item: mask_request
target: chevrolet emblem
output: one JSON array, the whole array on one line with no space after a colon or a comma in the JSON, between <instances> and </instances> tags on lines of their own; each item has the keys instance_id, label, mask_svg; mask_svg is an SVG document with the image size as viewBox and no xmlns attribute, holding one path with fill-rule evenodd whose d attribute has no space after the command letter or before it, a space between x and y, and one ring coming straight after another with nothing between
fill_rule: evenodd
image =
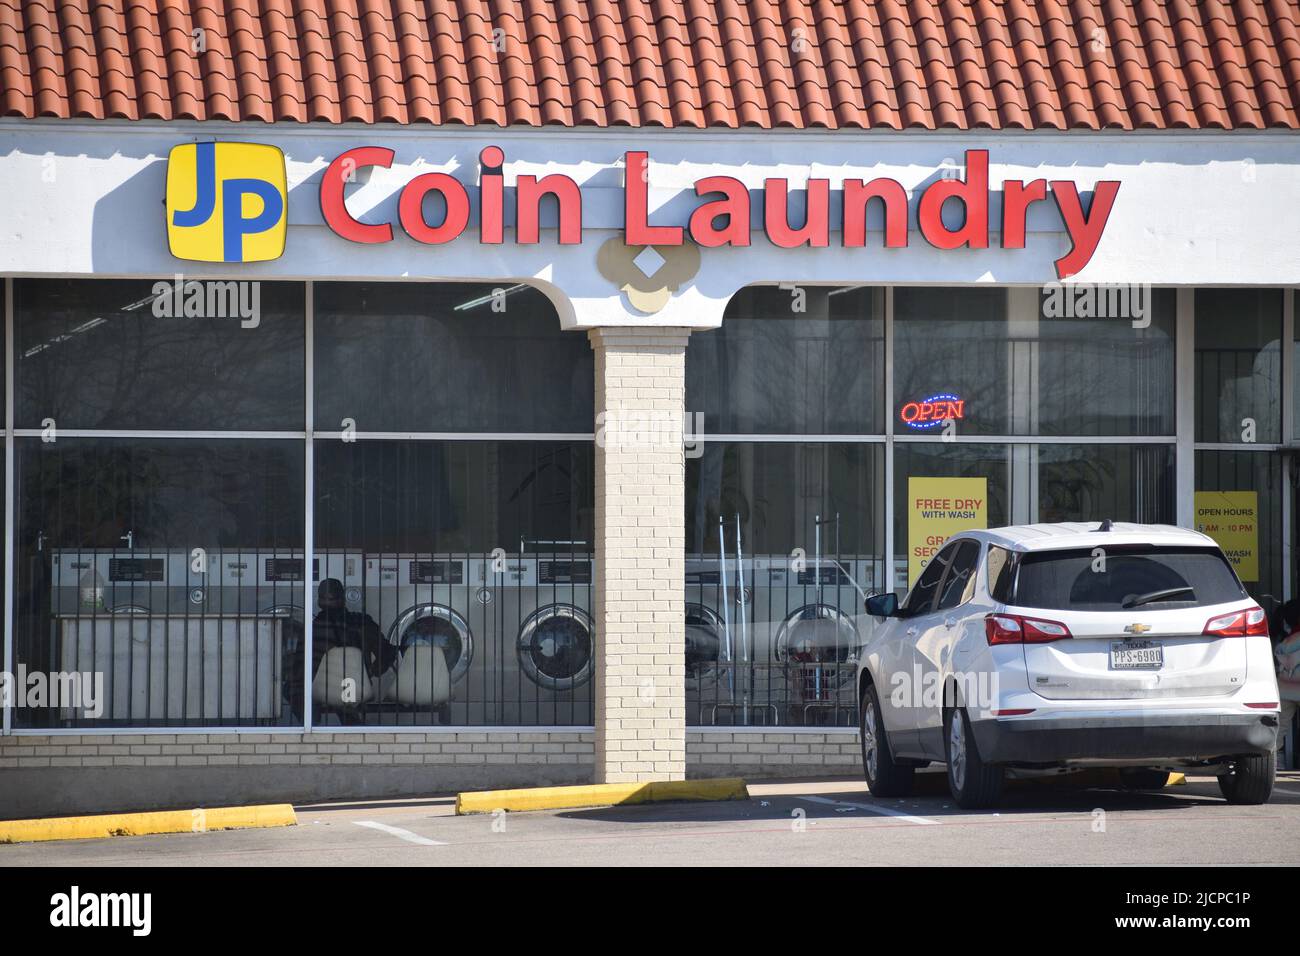
<instances>
[{"instance_id":1,"label":"chevrolet emblem","mask_svg":"<svg viewBox=\"0 0 1300 956\"><path fill-rule=\"evenodd\" d=\"M1136 634L1143 634L1151 630L1151 626L1146 624L1138 623L1127 625L1124 629L1125 633Z\"/></svg>"}]
</instances>

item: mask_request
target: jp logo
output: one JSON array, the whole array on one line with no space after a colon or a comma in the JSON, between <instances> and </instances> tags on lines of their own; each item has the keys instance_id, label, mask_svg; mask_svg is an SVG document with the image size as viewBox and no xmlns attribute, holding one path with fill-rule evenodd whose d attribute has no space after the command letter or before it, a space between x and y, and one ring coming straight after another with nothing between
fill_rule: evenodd
<instances>
[{"instance_id":1,"label":"jp logo","mask_svg":"<svg viewBox=\"0 0 1300 956\"><path fill-rule=\"evenodd\" d=\"M175 258L209 262L250 262L277 259L283 252L285 243L287 183L283 153L276 147L258 144L200 142L173 147L168 162L166 205L169 249Z\"/></svg>"}]
</instances>

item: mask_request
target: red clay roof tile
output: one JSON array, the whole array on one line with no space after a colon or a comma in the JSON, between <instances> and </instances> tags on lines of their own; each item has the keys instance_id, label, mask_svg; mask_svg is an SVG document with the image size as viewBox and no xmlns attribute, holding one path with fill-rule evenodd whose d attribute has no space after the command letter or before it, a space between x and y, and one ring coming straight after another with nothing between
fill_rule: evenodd
<instances>
[{"instance_id":1,"label":"red clay roof tile","mask_svg":"<svg viewBox=\"0 0 1300 956\"><path fill-rule=\"evenodd\" d=\"M0 115L31 118L216 119L310 122L767 128L1300 128L1300 4L1287 0L610 0L0 0Z\"/></svg>"}]
</instances>

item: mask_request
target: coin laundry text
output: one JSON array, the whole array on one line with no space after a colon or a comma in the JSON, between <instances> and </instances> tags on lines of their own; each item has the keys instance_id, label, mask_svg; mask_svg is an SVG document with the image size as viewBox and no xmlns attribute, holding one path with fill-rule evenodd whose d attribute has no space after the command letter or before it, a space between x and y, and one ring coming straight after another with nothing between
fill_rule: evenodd
<instances>
[{"instance_id":1,"label":"coin laundry text","mask_svg":"<svg viewBox=\"0 0 1300 956\"><path fill-rule=\"evenodd\" d=\"M650 223L648 204L648 152L631 150L625 153L624 240L630 246L679 246L688 238L704 248L751 245L750 188L733 176L713 175L698 179L693 188L702 202L692 211L687 226ZM1076 184L1068 180L1003 180L999 240L1002 248L1025 248L1028 207L1051 198L1059 212L1072 247L1054 263L1060 279L1082 271L1096 251L1120 187L1118 180L1097 181L1086 212ZM990 240L989 150L966 150L964 178L938 178L919 191L915 218L922 237L936 249L988 248ZM471 207L469 188L447 172L428 172L415 176L401 188L397 215L404 232L419 243L440 244L459 238L469 226ZM845 179L841 187L840 243L846 248L867 246L867 204L878 199L884 211L883 247L904 249L910 241L909 195L895 178ZM391 222L364 223L353 217L345 205L345 190L363 167L391 168L396 153L387 147L363 146L346 151L331 162L321 181L320 202L325 221L338 236L358 243L385 243L394 238ZM830 246L831 236L831 179L811 178L806 181L806 212L800 225L790 223L787 178L767 178L763 188L763 231L773 244L785 248ZM558 239L562 245L582 242L582 191L575 179L555 172L540 178L521 174L515 178L515 234L518 244L539 243L541 200L551 198L558 206ZM505 234L505 152L498 146L487 146L480 152L479 237L483 243L502 244ZM423 202L431 192L441 197L444 213L437 225L427 222ZM964 214L959 227L946 226L941 214L948 201L961 205Z\"/></svg>"}]
</instances>

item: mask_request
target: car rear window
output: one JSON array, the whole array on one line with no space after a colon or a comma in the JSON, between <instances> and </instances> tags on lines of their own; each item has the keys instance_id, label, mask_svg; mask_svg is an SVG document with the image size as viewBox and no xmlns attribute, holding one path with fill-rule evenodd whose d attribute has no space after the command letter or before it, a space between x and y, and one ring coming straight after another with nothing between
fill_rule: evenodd
<instances>
[{"instance_id":1,"label":"car rear window","mask_svg":"<svg viewBox=\"0 0 1300 956\"><path fill-rule=\"evenodd\" d=\"M1247 595L1226 559L1216 548L1177 548L1146 546L1100 548L1035 552L1020 554L1008 603L1024 607L1067 610L1115 611L1213 605L1239 600Z\"/></svg>"}]
</instances>

